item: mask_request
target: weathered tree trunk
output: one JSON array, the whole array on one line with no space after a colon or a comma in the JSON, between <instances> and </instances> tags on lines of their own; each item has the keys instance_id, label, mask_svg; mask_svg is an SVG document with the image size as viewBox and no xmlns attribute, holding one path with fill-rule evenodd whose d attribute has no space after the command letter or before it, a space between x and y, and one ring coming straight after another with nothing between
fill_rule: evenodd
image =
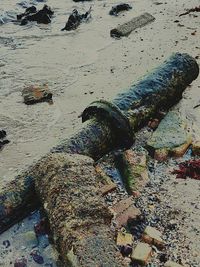
<instances>
[{"instance_id":1,"label":"weathered tree trunk","mask_svg":"<svg viewBox=\"0 0 200 267\"><path fill-rule=\"evenodd\" d=\"M176 53L153 72L142 79L125 92L117 96L110 105L103 102L102 105L98 103L88 108L84 114L86 119L94 117L94 119L90 121L74 136L65 140L51 151L55 153L60 152L83 154L97 159L106 153L118 147L130 147L134 133L160 108L169 108L180 100L184 89L199 75L199 67L195 60L187 54L182 54ZM15 178L15 180L0 189L0 233L25 216L29 212L40 204L35 193L34 180L37 178L35 174L36 168L34 165L26 171Z\"/></svg>"}]
</instances>

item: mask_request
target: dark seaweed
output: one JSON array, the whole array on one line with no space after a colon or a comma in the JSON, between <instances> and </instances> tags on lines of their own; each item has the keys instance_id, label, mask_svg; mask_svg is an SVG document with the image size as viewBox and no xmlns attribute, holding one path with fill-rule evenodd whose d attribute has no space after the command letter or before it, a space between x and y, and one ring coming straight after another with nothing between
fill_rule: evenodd
<instances>
[{"instance_id":1,"label":"dark seaweed","mask_svg":"<svg viewBox=\"0 0 200 267\"><path fill-rule=\"evenodd\" d=\"M75 8L70 15L66 24L64 28L60 30L62 31L66 30L67 31L75 30L81 23L83 21L88 19L91 12L91 7L87 12L83 14L79 14L79 13Z\"/></svg>"},{"instance_id":2,"label":"dark seaweed","mask_svg":"<svg viewBox=\"0 0 200 267\"><path fill-rule=\"evenodd\" d=\"M36 21L39 25L40 23L47 24L51 23L51 18L54 13L49 6L45 5L44 6L41 10L37 11L36 12L36 8L32 7L31 9L29 8L28 7L29 13L25 15L22 14L17 16L19 19L23 17L24 17L21 21L21 25L25 25L30 21ZM30 12L33 11L35 12Z\"/></svg>"},{"instance_id":3,"label":"dark seaweed","mask_svg":"<svg viewBox=\"0 0 200 267\"><path fill-rule=\"evenodd\" d=\"M121 4L119 4L115 6L113 6L109 13L110 15L117 16L120 12L125 11L127 11L133 8L128 4L124 3Z\"/></svg>"}]
</instances>

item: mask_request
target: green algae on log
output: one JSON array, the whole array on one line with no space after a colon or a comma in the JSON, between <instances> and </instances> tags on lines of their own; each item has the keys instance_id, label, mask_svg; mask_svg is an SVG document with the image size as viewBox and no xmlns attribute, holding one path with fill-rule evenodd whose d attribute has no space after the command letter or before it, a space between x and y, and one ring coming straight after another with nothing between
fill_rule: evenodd
<instances>
[{"instance_id":1,"label":"green algae on log","mask_svg":"<svg viewBox=\"0 0 200 267\"><path fill-rule=\"evenodd\" d=\"M176 53L151 73L147 75L140 80L123 93L119 94L111 103L123 112L128 118L133 132L138 130L156 111L164 107L167 109L180 100L184 89L199 75L199 68L196 60L187 54ZM59 152L74 153L87 155L96 160L108 152L118 147L124 147L125 142L122 137L120 141L110 121L98 117L90 121L76 134L72 137L64 140L56 147L51 150L55 153ZM9 183L4 187L0 189L0 233L17 221L23 218L26 214L39 205L35 194L34 183L34 179L37 178L34 174L34 166L33 166ZM7 209L7 203L9 203L9 212Z\"/></svg>"},{"instance_id":2,"label":"green algae on log","mask_svg":"<svg viewBox=\"0 0 200 267\"><path fill-rule=\"evenodd\" d=\"M115 233L110 228L113 215L104 202L100 192L101 184L101 179L95 170L94 162L91 158L82 155L62 153L52 153L38 163L37 167L35 184L37 193L44 205L45 212L48 217L50 225L52 237L55 245L60 255L62 266L82 267L95 266L102 266L117 267L128 266L123 262L123 258L119 253L114 240Z\"/></svg>"},{"instance_id":3,"label":"green algae on log","mask_svg":"<svg viewBox=\"0 0 200 267\"><path fill-rule=\"evenodd\" d=\"M117 155L115 159L116 166L119 170L121 174L128 193L132 194L137 191L140 191L143 187L148 181L149 180L148 176L147 163L147 156L145 152L143 151L138 151L129 149Z\"/></svg>"},{"instance_id":4,"label":"green algae on log","mask_svg":"<svg viewBox=\"0 0 200 267\"><path fill-rule=\"evenodd\" d=\"M186 128L186 124L182 119L178 113L177 111L170 111L160 123L158 127L155 131L150 139L147 144L147 148L150 152L154 158L160 161L167 160L168 156L177 157L183 156L192 141L192 137L191 136L188 132Z\"/></svg>"}]
</instances>

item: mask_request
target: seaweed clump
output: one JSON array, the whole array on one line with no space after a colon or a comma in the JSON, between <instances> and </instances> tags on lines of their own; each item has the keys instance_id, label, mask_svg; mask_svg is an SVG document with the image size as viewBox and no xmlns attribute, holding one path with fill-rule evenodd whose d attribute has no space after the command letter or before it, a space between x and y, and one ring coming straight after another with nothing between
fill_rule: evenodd
<instances>
[{"instance_id":1,"label":"seaweed clump","mask_svg":"<svg viewBox=\"0 0 200 267\"><path fill-rule=\"evenodd\" d=\"M193 159L195 160L191 160L183 162L179 164L179 168L178 170L174 170L172 173L177 175L176 178L181 178L186 179L188 177L193 179L200 180L200 159Z\"/></svg>"},{"instance_id":2,"label":"seaweed clump","mask_svg":"<svg viewBox=\"0 0 200 267\"><path fill-rule=\"evenodd\" d=\"M83 14L79 14L79 13L75 8L70 15L66 24L64 28L60 30L62 31L66 30L67 31L75 30L81 23L81 22L85 21L89 19L89 16L91 12L91 6L90 8L87 12Z\"/></svg>"}]
</instances>

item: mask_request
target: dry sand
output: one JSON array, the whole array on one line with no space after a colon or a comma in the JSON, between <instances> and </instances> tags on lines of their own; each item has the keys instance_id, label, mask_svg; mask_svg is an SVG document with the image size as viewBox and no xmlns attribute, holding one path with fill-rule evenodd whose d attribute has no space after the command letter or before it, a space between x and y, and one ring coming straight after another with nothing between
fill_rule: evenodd
<instances>
[{"instance_id":1,"label":"dry sand","mask_svg":"<svg viewBox=\"0 0 200 267\"><path fill-rule=\"evenodd\" d=\"M111 99L118 93L127 88L139 78L149 72L161 63L174 52L185 52L195 57L200 57L200 39L199 35L200 13L194 13L179 18L178 15L186 9L200 5L200 1L173 0L158 1L145 0L127 1L132 5L133 9L114 18L108 15L109 10L116 1L105 0L82 3L75 3L71 1L62 1L50 0L46 3L51 6L56 15L51 25L40 26L36 25L21 27L10 23L0 26L0 71L1 75L0 84L0 128L6 129L10 142L0 153L1 158L0 167L1 185L9 180L18 173L47 152L61 140L68 137L82 125L78 116L89 103L97 99ZM117 41L109 36L110 29L144 12L150 12L156 19L153 23L135 31L128 36ZM200 102L200 78L198 78L186 92L180 108L189 119L193 118L193 133L199 138L199 129L200 107L193 111L193 107ZM53 105L43 103L27 106L23 102L21 91L27 84L40 84L48 83L50 89L53 93ZM90 22L82 24L76 31L68 33L59 31L66 23L67 16L73 8L77 8L81 11L86 11L92 5L92 18ZM187 192L199 194L198 186L193 190L198 181L186 185L182 184L174 188L173 183L167 190L176 190L179 201L177 205L181 205L181 198L189 198ZM1 9L10 10L14 13L20 13L21 9L10 0L1 5ZM193 236L189 234L190 242L196 242L194 246L199 245L199 239L195 241ZM191 206L188 204L182 207L189 212ZM199 217L194 217L195 223L199 222ZM171 196L172 203L176 203ZM5 233L1 240L6 238ZM180 23L174 23L177 19Z\"/></svg>"}]
</instances>

